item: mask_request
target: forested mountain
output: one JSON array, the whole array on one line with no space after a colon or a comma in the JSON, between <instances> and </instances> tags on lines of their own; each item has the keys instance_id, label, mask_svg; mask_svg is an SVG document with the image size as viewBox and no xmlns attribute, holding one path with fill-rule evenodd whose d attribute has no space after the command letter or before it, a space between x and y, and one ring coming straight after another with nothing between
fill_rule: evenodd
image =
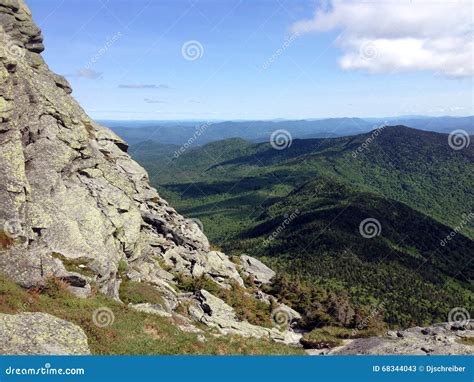
<instances>
[{"instance_id":1,"label":"forested mountain","mask_svg":"<svg viewBox=\"0 0 474 382\"><path fill-rule=\"evenodd\" d=\"M471 145L456 151L449 146L448 135L422 131L400 126L393 126L356 136L328 139L293 140L288 148L276 151L269 143L254 144L238 139L214 142L197 149L180 150L179 146L163 146L150 142L132 147L132 155L149 170L152 183L186 215L201 220L206 233L214 243L235 254L248 252L263 257L265 261L281 271L287 300L309 316L308 321L331 320L323 317L328 311L327 306L316 308L309 302L302 303L300 288L311 288L347 297L351 309L367 310L371 306L383 303L385 307L384 320L391 325L423 324L443 319L453 306L472 306L473 299L471 262L474 254L473 236L474 186L474 152ZM378 235L369 239L361 235L361 223L367 219L375 220ZM295 296L289 297L290 283L295 288ZM445 240L453 231L453 240Z\"/></svg>"}]
</instances>

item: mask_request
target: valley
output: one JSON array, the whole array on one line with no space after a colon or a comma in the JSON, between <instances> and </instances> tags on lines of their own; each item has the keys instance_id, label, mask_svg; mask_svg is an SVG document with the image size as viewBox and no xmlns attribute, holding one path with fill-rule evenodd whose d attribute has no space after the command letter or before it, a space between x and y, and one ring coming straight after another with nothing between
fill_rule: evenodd
<instances>
[{"instance_id":1,"label":"valley","mask_svg":"<svg viewBox=\"0 0 474 382\"><path fill-rule=\"evenodd\" d=\"M378 132L331 139L295 139L285 150L276 150L268 143L253 144L238 138L215 142L189 149L177 156L178 146L146 142L131 147L131 153L149 172L152 184L187 217L198 220L213 244L234 255L245 253L261 258L269 265L279 270L281 277L273 286L276 295L306 316L308 327L332 324L353 325L359 315L363 317L380 304L385 308L376 315L386 324L394 327L429 324L444 320L453 306L473 306L472 268L474 227L474 150L470 147L457 151L450 149L447 135L413 129L402 126L389 126ZM366 219L375 219L377 234L369 239L360 234L359 225ZM440 243L455 230L457 236L446 244ZM341 313L334 305L347 307L351 313ZM318 295L320 300L316 305L310 295Z\"/></svg>"}]
</instances>

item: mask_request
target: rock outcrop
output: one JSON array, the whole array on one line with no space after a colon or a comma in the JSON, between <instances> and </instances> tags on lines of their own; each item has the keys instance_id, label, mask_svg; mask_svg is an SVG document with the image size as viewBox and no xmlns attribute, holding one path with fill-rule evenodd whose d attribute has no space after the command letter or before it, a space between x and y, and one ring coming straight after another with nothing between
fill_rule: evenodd
<instances>
[{"instance_id":1,"label":"rock outcrop","mask_svg":"<svg viewBox=\"0 0 474 382\"><path fill-rule=\"evenodd\" d=\"M81 328L69 322L44 313L22 313L13 315L5 314L0 314L0 354L33 355L86 355L90 353L86 336Z\"/></svg>"},{"instance_id":2,"label":"rock outcrop","mask_svg":"<svg viewBox=\"0 0 474 382\"><path fill-rule=\"evenodd\" d=\"M208 240L196 223L181 216L149 185L147 172L127 155L127 144L110 130L92 121L71 95L72 90L66 79L51 72L40 54L44 48L41 32L32 20L31 12L22 0L0 0L0 205L0 272L26 288L42 286L51 277L66 281L70 286L70 291L80 297L88 297L94 284L105 295L118 300L120 283L124 278L152 285L162 294L165 303L159 307L144 303L132 308L169 317L180 304L180 297L175 284L175 278L209 278L223 288L244 284L237 266L223 253L210 250ZM246 335L272 337L269 330L238 321L231 307L226 306L226 324L216 325L220 331ZM243 273L254 275L259 282L268 282L274 273L256 260L247 257ZM198 319L213 326L220 315L202 312ZM202 303L202 294L191 297L198 305ZM71 263L81 265L72 268ZM206 300L214 298L207 294Z\"/></svg>"},{"instance_id":3,"label":"rock outcrop","mask_svg":"<svg viewBox=\"0 0 474 382\"><path fill-rule=\"evenodd\" d=\"M43 48L41 32L32 21L30 12L22 0L0 0L0 105L2 109L0 128L0 216L3 254L0 258L0 270L25 287L35 286L52 276L67 280L76 288L84 288L93 281L99 285L102 292L113 298L118 298L118 267L121 260L127 263L131 277L162 286L172 281L172 276L158 264L165 264L175 272L191 277L208 276L224 286L232 282L244 284L234 265L224 254L209 251L209 243L196 224L180 215L149 186L147 172L129 157L126 144L110 130L93 122L70 95L71 89L66 79L51 72L40 55ZM66 269L64 261L80 259L93 278Z\"/></svg>"},{"instance_id":4,"label":"rock outcrop","mask_svg":"<svg viewBox=\"0 0 474 382\"><path fill-rule=\"evenodd\" d=\"M217 329L224 334L235 334L249 337L262 338L293 345L298 345L301 338L300 334L287 330L281 331L276 328L266 328L254 325L244 321L239 321L236 316L234 309L223 301L205 290L201 290L197 295L200 305L191 307L190 314L198 321Z\"/></svg>"},{"instance_id":5,"label":"rock outcrop","mask_svg":"<svg viewBox=\"0 0 474 382\"><path fill-rule=\"evenodd\" d=\"M308 353L314 355L423 355L474 355L474 347L466 342L469 338L471 342L474 337L474 319L462 325L443 323L438 324L428 327L416 327L396 332L391 331L385 337L378 337L362 338L350 340L344 340L344 345L329 349L320 349L308 350Z\"/></svg>"},{"instance_id":6,"label":"rock outcrop","mask_svg":"<svg viewBox=\"0 0 474 382\"><path fill-rule=\"evenodd\" d=\"M268 284L275 275L275 272L260 261L247 255L241 255L240 258L241 263L242 271L246 276L252 277L255 282L261 284Z\"/></svg>"}]
</instances>

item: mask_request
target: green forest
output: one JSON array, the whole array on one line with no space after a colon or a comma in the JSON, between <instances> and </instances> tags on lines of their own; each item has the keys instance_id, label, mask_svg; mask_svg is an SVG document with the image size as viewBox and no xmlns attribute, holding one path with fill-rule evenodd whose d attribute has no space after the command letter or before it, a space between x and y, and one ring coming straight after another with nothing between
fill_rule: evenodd
<instances>
[{"instance_id":1,"label":"green forest","mask_svg":"<svg viewBox=\"0 0 474 382\"><path fill-rule=\"evenodd\" d=\"M131 155L148 170L153 186L185 216L202 222L203 229L213 245L234 256L245 253L258 257L279 272L267 291L303 314L307 328L329 325L350 327L369 326L364 318L370 317L372 326L404 327L430 324L447 320L448 312L456 306L474 307L473 267L474 244L474 150L472 146L456 151L449 148L447 135L394 126L356 136L339 138L295 140L285 150L276 150L268 143L251 143L237 138L181 150L179 146L147 142L131 146ZM377 222L369 238L361 234L362 222L368 219Z\"/></svg>"}]
</instances>

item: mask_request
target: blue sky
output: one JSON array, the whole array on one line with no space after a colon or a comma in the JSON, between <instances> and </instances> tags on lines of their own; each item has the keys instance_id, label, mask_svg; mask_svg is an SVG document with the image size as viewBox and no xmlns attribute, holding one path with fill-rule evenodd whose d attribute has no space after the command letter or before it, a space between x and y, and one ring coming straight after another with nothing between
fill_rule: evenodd
<instances>
[{"instance_id":1,"label":"blue sky","mask_svg":"<svg viewBox=\"0 0 474 382\"><path fill-rule=\"evenodd\" d=\"M182 119L262 119L285 118L290 119L353 116L389 116L415 114L434 115L474 115L473 104L472 48L472 15L466 20L465 4L457 5L456 11L432 8L433 2L416 4L420 9L385 9L375 4L365 14L372 18L380 14L399 15L392 20L385 16L384 28L355 27L352 18L357 17L357 25L371 24L361 19L359 6L349 0L337 0L332 2L277 0L213 0L26 0L45 37L46 50L43 55L52 70L67 77L74 89L73 94L90 115L98 119L151 119L155 120ZM452 25L464 27L440 30L431 28L448 11ZM421 35L404 22L421 13L426 19L413 21L426 33ZM183 54L183 46L191 44L190 52ZM192 56L193 43L198 52L197 57ZM395 31L394 25L402 25L404 29ZM407 10L410 17L403 18ZM471 40L465 39L470 32Z\"/></svg>"}]
</instances>

